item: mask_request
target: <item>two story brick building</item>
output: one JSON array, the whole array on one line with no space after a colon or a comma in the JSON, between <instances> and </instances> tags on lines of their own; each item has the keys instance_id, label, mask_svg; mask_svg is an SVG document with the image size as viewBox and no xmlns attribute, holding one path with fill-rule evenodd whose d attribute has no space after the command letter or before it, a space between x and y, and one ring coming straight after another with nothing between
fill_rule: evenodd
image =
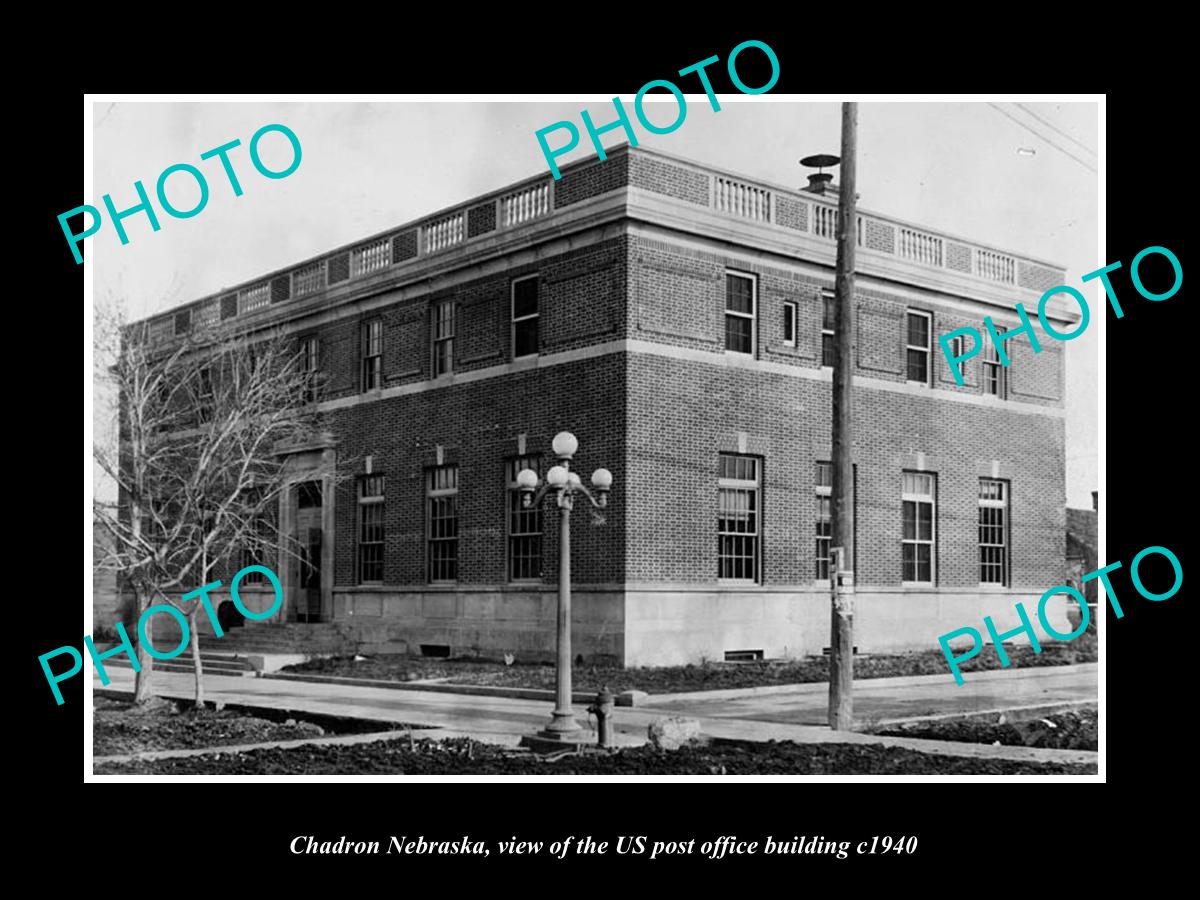
<instances>
[{"instance_id":1,"label":"two story brick building","mask_svg":"<svg viewBox=\"0 0 1200 900\"><path fill-rule=\"evenodd\" d=\"M588 160L456 206L157 317L150 325L163 342L190 328L287 329L320 379L326 440L292 455L295 487L279 506L280 522L307 548L310 565L279 560L286 601L273 622L328 622L368 650L548 657L554 648L557 510L522 510L514 485L520 467L548 468L552 435L566 429L578 436L577 470L611 469L615 482L603 524L577 513L573 537L575 650L633 665L821 653L829 633L830 341L837 196L774 186L648 150L622 147L604 161ZM965 385L958 388L937 346L937 336L991 315L999 328L1015 327L1014 302L1033 308L1044 290L1063 281L1063 268L863 210L859 213L855 372L856 644L861 652L935 645L936 635L989 615L1015 626L1014 602L1035 599L1064 578L1064 363L1061 345L1046 339L1036 355L1025 337L1010 342L1011 368L984 354L964 364ZM1063 330L1069 315L1052 302L1049 317ZM1067 631L1064 606L1051 619Z\"/></svg>"}]
</instances>

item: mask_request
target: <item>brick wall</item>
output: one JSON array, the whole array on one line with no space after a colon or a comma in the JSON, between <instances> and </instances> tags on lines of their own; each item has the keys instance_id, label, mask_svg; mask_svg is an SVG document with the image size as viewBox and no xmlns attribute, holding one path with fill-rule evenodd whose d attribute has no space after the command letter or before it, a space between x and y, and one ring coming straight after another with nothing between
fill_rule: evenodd
<instances>
[{"instance_id":1,"label":"brick wall","mask_svg":"<svg viewBox=\"0 0 1200 900\"><path fill-rule=\"evenodd\" d=\"M548 468L551 438L560 430L572 430L581 444L575 467L586 481L594 468L606 467L614 473L613 513L603 527L592 527L589 514L580 506L573 531L574 577L580 583L612 583L621 581L624 549L625 365L621 354L519 372L376 401L332 412L332 428L339 438L338 464L341 471L356 475L364 473L365 457L372 456L373 473L386 475L384 583L391 586L423 585L428 581L425 563L425 469L436 464L438 444L442 446L444 463L459 465L459 582L464 585L505 583L506 547L504 459L518 454L518 435L525 434L527 453L541 453ZM336 502L336 586L355 585L356 484L350 479L339 486ZM556 576L558 513L546 513L544 541L545 583L553 584Z\"/></svg>"},{"instance_id":2,"label":"brick wall","mask_svg":"<svg viewBox=\"0 0 1200 900\"><path fill-rule=\"evenodd\" d=\"M738 452L741 431L746 453L763 456L763 578L767 585L812 583L815 521L814 461L829 459L830 383L660 356L634 354L629 363L629 441L628 578L633 582L717 583L717 459L720 452ZM854 408L858 503L858 583L867 587L900 587L901 470L918 467L918 453L924 453L924 470L937 472L937 586L973 588L979 584L977 551L978 479L991 476L993 459L999 463L999 477L1011 480L1012 562L1014 588L1043 588L1060 583L1063 573L1064 427L1061 419L982 406L866 388L856 391Z\"/></svg>"}]
</instances>

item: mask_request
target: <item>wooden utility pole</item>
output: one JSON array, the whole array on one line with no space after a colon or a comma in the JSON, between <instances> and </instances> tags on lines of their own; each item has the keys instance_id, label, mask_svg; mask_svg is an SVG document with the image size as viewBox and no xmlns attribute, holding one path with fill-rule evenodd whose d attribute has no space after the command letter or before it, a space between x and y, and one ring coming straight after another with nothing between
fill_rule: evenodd
<instances>
[{"instance_id":1,"label":"wooden utility pole","mask_svg":"<svg viewBox=\"0 0 1200 900\"><path fill-rule=\"evenodd\" d=\"M854 327L853 301L857 226L856 207L856 141L857 103L842 104L841 167L835 293L835 347L832 377L832 553L831 566L832 601L828 722L833 730L850 730L853 725L852 683L853 673L853 641L854 547L851 388L853 363L852 346Z\"/></svg>"}]
</instances>

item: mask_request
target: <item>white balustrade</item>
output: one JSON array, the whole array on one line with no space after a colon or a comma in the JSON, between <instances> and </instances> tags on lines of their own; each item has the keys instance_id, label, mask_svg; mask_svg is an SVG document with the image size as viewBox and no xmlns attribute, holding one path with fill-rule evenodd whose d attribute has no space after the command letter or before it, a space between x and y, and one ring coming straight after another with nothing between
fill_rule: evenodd
<instances>
[{"instance_id":1,"label":"white balustrade","mask_svg":"<svg viewBox=\"0 0 1200 900\"><path fill-rule=\"evenodd\" d=\"M549 183L541 183L527 187L501 198L500 203L500 223L502 227L511 227L550 213L551 196Z\"/></svg>"},{"instance_id":2,"label":"white balustrade","mask_svg":"<svg viewBox=\"0 0 1200 900\"><path fill-rule=\"evenodd\" d=\"M716 176L715 181L715 196L714 201L717 211L764 222L770 221L771 211L771 192L762 188Z\"/></svg>"},{"instance_id":3,"label":"white balustrade","mask_svg":"<svg viewBox=\"0 0 1200 900\"><path fill-rule=\"evenodd\" d=\"M351 253L351 276L356 276L388 267L391 263L391 238L384 238L372 243L354 249Z\"/></svg>"},{"instance_id":4,"label":"white balustrade","mask_svg":"<svg viewBox=\"0 0 1200 900\"><path fill-rule=\"evenodd\" d=\"M301 296L321 290L325 287L325 265L324 260L295 271L292 275L293 280L292 297Z\"/></svg>"},{"instance_id":5,"label":"white balustrade","mask_svg":"<svg viewBox=\"0 0 1200 900\"><path fill-rule=\"evenodd\" d=\"M264 282L239 291L239 313L245 313L270 305L271 291L270 282Z\"/></svg>"},{"instance_id":6,"label":"white balustrade","mask_svg":"<svg viewBox=\"0 0 1200 900\"><path fill-rule=\"evenodd\" d=\"M426 224L422 226L423 246L426 253L435 252L460 243L465 239L465 215L461 211Z\"/></svg>"},{"instance_id":7,"label":"white balustrade","mask_svg":"<svg viewBox=\"0 0 1200 900\"><path fill-rule=\"evenodd\" d=\"M982 278L1007 284L1015 284L1015 259L1009 256L980 248L976 248L975 256L976 274Z\"/></svg>"},{"instance_id":8,"label":"white balustrade","mask_svg":"<svg viewBox=\"0 0 1200 900\"><path fill-rule=\"evenodd\" d=\"M902 227L898 228L898 256L923 264L939 267L943 265L944 252L943 239L934 235L907 228Z\"/></svg>"}]
</instances>

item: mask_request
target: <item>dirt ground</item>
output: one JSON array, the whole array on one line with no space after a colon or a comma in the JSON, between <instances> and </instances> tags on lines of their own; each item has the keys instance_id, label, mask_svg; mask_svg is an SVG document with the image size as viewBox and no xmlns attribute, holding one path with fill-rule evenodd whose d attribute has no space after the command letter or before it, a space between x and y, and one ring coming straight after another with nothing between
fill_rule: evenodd
<instances>
[{"instance_id":1,"label":"dirt ground","mask_svg":"<svg viewBox=\"0 0 1200 900\"><path fill-rule=\"evenodd\" d=\"M297 720L280 723L233 711L182 709L172 702L160 700L143 709L129 703L96 696L94 705L93 734L95 756L127 754L168 749L190 749L316 737L326 733L319 725Z\"/></svg>"},{"instance_id":2,"label":"dirt ground","mask_svg":"<svg viewBox=\"0 0 1200 900\"><path fill-rule=\"evenodd\" d=\"M1008 721L1004 715L990 715L987 720L976 719L914 724L893 727L875 732L880 734L906 737L964 742L1097 751L1098 747L1098 714L1096 709L1084 709L1017 721Z\"/></svg>"},{"instance_id":3,"label":"dirt ground","mask_svg":"<svg viewBox=\"0 0 1200 900\"><path fill-rule=\"evenodd\" d=\"M403 738L362 744L279 748L95 766L95 774L212 774L235 775L286 774L460 774L541 775L589 774L612 775L661 774L721 775L758 774L1004 774L1095 774L1096 766L975 759L932 755L899 748L854 744L799 744L788 742L718 744L663 751L647 746L601 755L569 755L556 760L463 739L409 741Z\"/></svg>"},{"instance_id":4,"label":"dirt ground","mask_svg":"<svg viewBox=\"0 0 1200 900\"><path fill-rule=\"evenodd\" d=\"M574 690L596 691L605 686L615 692L635 690L656 694L828 681L828 658L812 657L804 659L741 663L712 662L701 665L635 668L578 664L573 668ZM285 667L284 672L402 681L436 678L464 684L554 689L555 675L553 664L516 662L510 666L501 662L468 658L436 659L399 655L362 658L342 657L315 660ZM898 654L859 656L854 661L855 679L949 673L944 655L936 649ZM1048 641L1036 655L1029 646L1006 648L1013 668L1064 665L1098 661L1097 644L1094 628L1072 642ZM978 656L959 665L964 673L1002 668L990 646Z\"/></svg>"}]
</instances>

